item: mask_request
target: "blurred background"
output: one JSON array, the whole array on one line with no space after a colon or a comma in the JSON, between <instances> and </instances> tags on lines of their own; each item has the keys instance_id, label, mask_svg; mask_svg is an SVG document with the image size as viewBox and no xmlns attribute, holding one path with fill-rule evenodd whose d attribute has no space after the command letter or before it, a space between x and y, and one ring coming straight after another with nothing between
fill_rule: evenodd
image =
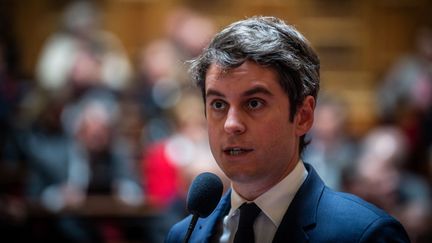
<instances>
[{"instance_id":1,"label":"blurred background","mask_svg":"<svg viewBox=\"0 0 432 243\"><path fill-rule=\"evenodd\" d=\"M200 172L209 171L219 174L228 187L228 183L210 154L200 94L189 81L185 61L197 56L216 32L233 21L256 15L271 15L280 17L300 30L311 42L321 58L321 93L318 100L315 125L309 135L312 142L303 154L304 160L312 164L330 187L359 195L389 212L405 226L413 242L432 242L431 192L432 182L432 2L428 0L240 0L236 1L220 0L28 0L24 1L0 0L0 242L161 242L171 225L187 214L184 204L189 183Z\"/></svg>"}]
</instances>

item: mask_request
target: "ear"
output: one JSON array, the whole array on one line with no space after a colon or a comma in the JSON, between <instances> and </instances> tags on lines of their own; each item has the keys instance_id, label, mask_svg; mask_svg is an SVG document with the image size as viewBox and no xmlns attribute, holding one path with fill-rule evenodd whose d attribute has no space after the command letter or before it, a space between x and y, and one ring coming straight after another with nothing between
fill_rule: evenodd
<instances>
[{"instance_id":1,"label":"ear","mask_svg":"<svg viewBox=\"0 0 432 243\"><path fill-rule=\"evenodd\" d=\"M298 109L294 119L296 127L296 135L300 137L301 136L307 133L311 128L313 124L314 119L315 99L315 98L311 96L307 96L304 100L302 104Z\"/></svg>"}]
</instances>

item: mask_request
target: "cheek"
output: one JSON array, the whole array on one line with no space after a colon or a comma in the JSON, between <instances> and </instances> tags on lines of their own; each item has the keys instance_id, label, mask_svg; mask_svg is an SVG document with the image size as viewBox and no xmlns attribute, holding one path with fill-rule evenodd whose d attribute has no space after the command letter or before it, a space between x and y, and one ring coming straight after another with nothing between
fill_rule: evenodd
<instances>
[{"instance_id":1,"label":"cheek","mask_svg":"<svg viewBox=\"0 0 432 243\"><path fill-rule=\"evenodd\" d=\"M269 150L283 150L287 151L291 148L291 144L293 144L296 139L295 132L293 124L286 121L281 121L279 122L267 123L266 128L262 130L258 136L263 146L267 146Z\"/></svg>"}]
</instances>

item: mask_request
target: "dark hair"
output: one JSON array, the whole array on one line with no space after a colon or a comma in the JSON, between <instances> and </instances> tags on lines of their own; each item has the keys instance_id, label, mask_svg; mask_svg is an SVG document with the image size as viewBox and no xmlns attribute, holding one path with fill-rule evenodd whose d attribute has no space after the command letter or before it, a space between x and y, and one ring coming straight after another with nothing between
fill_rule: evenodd
<instances>
[{"instance_id":1,"label":"dark hair","mask_svg":"<svg viewBox=\"0 0 432 243\"><path fill-rule=\"evenodd\" d=\"M214 37L209 45L200 56L191 61L190 72L194 81L201 90L205 103L205 80L206 74L211 64L216 64L223 68L228 69L238 67L248 60L253 61L258 64L265 67L271 68L276 71L279 76L279 82L282 88L286 93L290 102L290 121L292 121L297 110L307 96L312 95L316 100L319 88L319 58L303 35L298 32L293 26L285 24L282 20L274 17L254 17L236 22L225 28ZM300 139L300 154L307 144L304 135Z\"/></svg>"}]
</instances>

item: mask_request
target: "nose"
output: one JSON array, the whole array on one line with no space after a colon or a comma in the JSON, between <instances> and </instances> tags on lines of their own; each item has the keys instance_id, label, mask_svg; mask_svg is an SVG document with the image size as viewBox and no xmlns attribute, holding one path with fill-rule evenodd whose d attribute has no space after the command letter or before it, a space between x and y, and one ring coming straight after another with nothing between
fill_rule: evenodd
<instances>
[{"instance_id":1,"label":"nose","mask_svg":"<svg viewBox=\"0 0 432 243\"><path fill-rule=\"evenodd\" d=\"M243 121L242 120L241 114L235 109L230 109L227 114L224 126L224 130L229 134L234 134L238 135L243 133L246 131L246 127Z\"/></svg>"}]
</instances>

